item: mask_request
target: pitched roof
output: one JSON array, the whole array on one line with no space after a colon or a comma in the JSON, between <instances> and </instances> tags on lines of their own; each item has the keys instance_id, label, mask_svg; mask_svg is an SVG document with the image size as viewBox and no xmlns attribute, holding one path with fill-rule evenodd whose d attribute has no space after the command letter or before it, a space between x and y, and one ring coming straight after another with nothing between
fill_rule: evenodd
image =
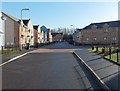
<instances>
[{"instance_id":1,"label":"pitched roof","mask_svg":"<svg viewBox=\"0 0 120 91\"><path fill-rule=\"evenodd\" d=\"M46 32L47 32L47 28L44 26L42 26L40 27L41 31Z\"/></svg>"},{"instance_id":2,"label":"pitched roof","mask_svg":"<svg viewBox=\"0 0 120 91\"><path fill-rule=\"evenodd\" d=\"M3 12L1 13L3 14L16 22L18 22L20 20L16 18Z\"/></svg>"},{"instance_id":3,"label":"pitched roof","mask_svg":"<svg viewBox=\"0 0 120 91\"><path fill-rule=\"evenodd\" d=\"M38 29L39 25L33 25L33 27L36 31Z\"/></svg>"},{"instance_id":4,"label":"pitched roof","mask_svg":"<svg viewBox=\"0 0 120 91\"><path fill-rule=\"evenodd\" d=\"M52 33L51 32L52 36L57 36L55 35L59 34L63 35L63 33Z\"/></svg>"},{"instance_id":5,"label":"pitched roof","mask_svg":"<svg viewBox=\"0 0 120 91\"><path fill-rule=\"evenodd\" d=\"M22 20L25 25L27 26L29 21L31 20L29 19L25 19L27 20Z\"/></svg>"},{"instance_id":6,"label":"pitched roof","mask_svg":"<svg viewBox=\"0 0 120 91\"><path fill-rule=\"evenodd\" d=\"M120 20L116 21L112 21L106 22L96 23L92 23L89 25L83 28L83 30L86 29L91 29L92 26L95 25L98 27L96 28L103 28L103 25L106 24L107 24L111 27L120 27Z\"/></svg>"}]
</instances>

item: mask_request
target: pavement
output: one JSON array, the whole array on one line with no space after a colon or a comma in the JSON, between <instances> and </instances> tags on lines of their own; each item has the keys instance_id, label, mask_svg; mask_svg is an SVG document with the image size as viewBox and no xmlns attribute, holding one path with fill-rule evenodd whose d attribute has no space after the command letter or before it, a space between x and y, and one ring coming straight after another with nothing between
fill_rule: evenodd
<instances>
[{"instance_id":1,"label":"pavement","mask_svg":"<svg viewBox=\"0 0 120 91\"><path fill-rule=\"evenodd\" d=\"M83 49L81 50L76 50L75 53L77 53L82 60L84 60L85 63L94 71L105 84L112 90L116 90L116 91L120 90L120 84L119 86L120 78L119 80L120 74L119 66L101 57L101 56L94 53L87 52L89 51L87 49Z\"/></svg>"},{"instance_id":2,"label":"pavement","mask_svg":"<svg viewBox=\"0 0 120 91\"><path fill-rule=\"evenodd\" d=\"M10 60L10 59L20 55L25 53L36 49L37 48L30 48L29 50L25 50L24 48L24 50L12 53L2 54L2 63L6 62L6 61Z\"/></svg>"},{"instance_id":3,"label":"pavement","mask_svg":"<svg viewBox=\"0 0 120 91\"><path fill-rule=\"evenodd\" d=\"M74 46L67 43L68 42L64 42L62 43L57 43L49 45L47 45L41 48L39 48L30 52L26 55L9 63L2 66L2 78L3 76L2 87L4 89L80 89L80 91L88 90L92 89L98 91L96 90L101 89L99 85L92 75L91 74L77 58L72 54L73 52L74 51L79 49L79 47Z\"/></svg>"}]
</instances>

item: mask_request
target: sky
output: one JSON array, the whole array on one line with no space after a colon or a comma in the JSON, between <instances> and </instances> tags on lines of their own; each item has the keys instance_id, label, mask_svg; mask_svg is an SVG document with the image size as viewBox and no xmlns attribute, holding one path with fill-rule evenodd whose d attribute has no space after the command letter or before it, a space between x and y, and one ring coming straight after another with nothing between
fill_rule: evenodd
<instances>
[{"instance_id":1,"label":"sky","mask_svg":"<svg viewBox=\"0 0 120 91\"><path fill-rule=\"evenodd\" d=\"M75 28L84 28L85 26L91 24L89 23L104 22L109 21L113 21L118 19L118 3L116 2L3 2L2 5L2 11L8 14L20 19L20 13L21 9L25 8L29 8L31 10L27 11L23 11L23 19L29 19L29 17L32 21L32 23L36 25L36 24L41 26L44 25L48 28L52 28L50 29L57 28L62 28L67 27L65 28L69 28L73 27L69 25L74 25Z\"/></svg>"}]
</instances>

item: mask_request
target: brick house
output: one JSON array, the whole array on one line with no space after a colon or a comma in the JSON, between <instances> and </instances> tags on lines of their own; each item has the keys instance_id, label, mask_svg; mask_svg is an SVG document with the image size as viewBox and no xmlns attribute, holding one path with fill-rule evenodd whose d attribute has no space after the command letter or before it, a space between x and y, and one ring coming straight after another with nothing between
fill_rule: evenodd
<instances>
[{"instance_id":1,"label":"brick house","mask_svg":"<svg viewBox=\"0 0 120 91\"><path fill-rule=\"evenodd\" d=\"M82 42L81 38L82 34L81 36L81 30L83 29L76 29L74 33L73 34L73 40L76 44L80 44L81 40Z\"/></svg>"},{"instance_id":2,"label":"brick house","mask_svg":"<svg viewBox=\"0 0 120 91\"><path fill-rule=\"evenodd\" d=\"M52 41L54 42L55 41L59 42L63 41L63 33L52 33Z\"/></svg>"},{"instance_id":3,"label":"brick house","mask_svg":"<svg viewBox=\"0 0 120 91\"><path fill-rule=\"evenodd\" d=\"M47 40L48 42L52 42L52 37L50 29L47 29Z\"/></svg>"},{"instance_id":4,"label":"brick house","mask_svg":"<svg viewBox=\"0 0 120 91\"><path fill-rule=\"evenodd\" d=\"M111 21L109 22L94 23L93 23L85 27L79 32L77 33L80 33L79 38L80 38L79 43L84 44L104 44L115 45L117 46L120 42L119 38L118 35L119 37L120 22L120 21Z\"/></svg>"},{"instance_id":5,"label":"brick house","mask_svg":"<svg viewBox=\"0 0 120 91\"><path fill-rule=\"evenodd\" d=\"M30 44L30 46L33 46L34 45L34 29L33 29L32 21L30 19L22 20L23 21L24 27L26 27L25 30L23 30L25 32L23 33L25 36L22 37L22 40L25 41L25 43L29 43ZM27 35L27 36L26 36Z\"/></svg>"},{"instance_id":6,"label":"brick house","mask_svg":"<svg viewBox=\"0 0 120 91\"><path fill-rule=\"evenodd\" d=\"M2 14L2 15L5 19L6 17L5 24L5 32L4 30L5 34L5 47L19 47L19 35L20 23L19 19L18 19L14 17L4 13L3 11Z\"/></svg>"},{"instance_id":7,"label":"brick house","mask_svg":"<svg viewBox=\"0 0 120 91\"><path fill-rule=\"evenodd\" d=\"M44 43L48 43L47 38L47 28L45 26L41 26L40 28L42 33L42 37L43 35L42 40L43 38L42 42Z\"/></svg>"},{"instance_id":8,"label":"brick house","mask_svg":"<svg viewBox=\"0 0 120 91\"><path fill-rule=\"evenodd\" d=\"M34 41L36 40L38 44L43 43L43 38L44 34L43 30L42 32L39 25L33 25L34 30L37 30L35 31L34 32L38 31L36 32L38 33L33 35L36 36L37 36L37 41L35 38Z\"/></svg>"},{"instance_id":9,"label":"brick house","mask_svg":"<svg viewBox=\"0 0 120 91\"><path fill-rule=\"evenodd\" d=\"M38 26L35 25L33 26L34 30L34 45L38 43Z\"/></svg>"}]
</instances>

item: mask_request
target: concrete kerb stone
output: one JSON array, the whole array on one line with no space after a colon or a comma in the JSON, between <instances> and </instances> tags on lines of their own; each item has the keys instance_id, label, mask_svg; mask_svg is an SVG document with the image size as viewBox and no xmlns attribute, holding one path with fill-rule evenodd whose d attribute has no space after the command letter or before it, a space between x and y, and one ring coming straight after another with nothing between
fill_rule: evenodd
<instances>
[{"instance_id":1,"label":"concrete kerb stone","mask_svg":"<svg viewBox=\"0 0 120 91\"><path fill-rule=\"evenodd\" d=\"M93 70L81 57L75 52L72 53L85 65L85 66L89 71L89 72L93 73L92 74L95 78L98 83L104 91L112 91L110 89L101 79Z\"/></svg>"}]
</instances>

